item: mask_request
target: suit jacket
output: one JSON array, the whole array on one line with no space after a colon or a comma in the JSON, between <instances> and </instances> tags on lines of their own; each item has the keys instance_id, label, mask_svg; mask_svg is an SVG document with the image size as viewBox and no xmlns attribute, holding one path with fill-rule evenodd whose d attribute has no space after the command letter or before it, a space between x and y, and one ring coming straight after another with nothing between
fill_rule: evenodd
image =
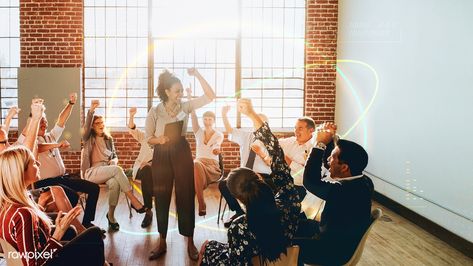
<instances>
[{"instance_id":1,"label":"suit jacket","mask_svg":"<svg viewBox=\"0 0 473 266\"><path fill-rule=\"evenodd\" d=\"M373 183L370 178L364 175L356 178L332 182L322 181L321 168L324 157L324 151L314 147L307 162L303 178L303 183L307 190L326 201L319 225L320 232L317 240L323 241L326 247L333 250L337 250L338 256L343 257L350 257L357 245L363 234L369 225L371 218L371 200L374 189Z\"/></svg>"}]
</instances>

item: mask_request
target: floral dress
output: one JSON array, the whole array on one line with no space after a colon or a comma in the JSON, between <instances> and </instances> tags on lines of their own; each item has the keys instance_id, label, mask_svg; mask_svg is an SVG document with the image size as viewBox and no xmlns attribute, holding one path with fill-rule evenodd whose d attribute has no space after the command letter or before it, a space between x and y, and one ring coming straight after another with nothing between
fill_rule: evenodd
<instances>
[{"instance_id":1,"label":"floral dress","mask_svg":"<svg viewBox=\"0 0 473 266\"><path fill-rule=\"evenodd\" d=\"M295 234L298 226L298 219L301 209L301 201L304 195L299 194L294 184L292 176L290 174L290 169L284 159L284 154L277 139L272 133L267 123L266 123L255 132L255 137L263 143L272 159L271 168L272 172L270 176L276 188L275 193L275 200L277 207L281 212L281 222L284 232L288 247ZM205 247L202 263L202 265L251 265L251 259L259 254L254 234L249 230L246 215L243 215L234 220L228 230L228 243L221 243L215 240L209 241Z\"/></svg>"}]
</instances>

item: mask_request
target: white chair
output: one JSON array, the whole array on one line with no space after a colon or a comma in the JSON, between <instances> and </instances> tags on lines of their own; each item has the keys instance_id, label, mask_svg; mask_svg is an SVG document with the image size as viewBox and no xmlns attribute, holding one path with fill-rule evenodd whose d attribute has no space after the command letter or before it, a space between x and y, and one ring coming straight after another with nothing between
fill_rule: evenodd
<instances>
[{"instance_id":1,"label":"white chair","mask_svg":"<svg viewBox=\"0 0 473 266\"><path fill-rule=\"evenodd\" d=\"M353 266L357 264L361 258L368 235L370 231L375 223L382 215L382 210L378 208L375 209L371 211L371 223L370 225L365 232L356 249L349 261L345 264L343 265L348 266Z\"/></svg>"},{"instance_id":2,"label":"white chair","mask_svg":"<svg viewBox=\"0 0 473 266\"><path fill-rule=\"evenodd\" d=\"M7 266L21 266L23 265L21 259L15 259L8 255L10 253L17 252L17 250L6 241L5 240L0 238L0 245L3 250L5 261L6 259Z\"/></svg>"}]
</instances>

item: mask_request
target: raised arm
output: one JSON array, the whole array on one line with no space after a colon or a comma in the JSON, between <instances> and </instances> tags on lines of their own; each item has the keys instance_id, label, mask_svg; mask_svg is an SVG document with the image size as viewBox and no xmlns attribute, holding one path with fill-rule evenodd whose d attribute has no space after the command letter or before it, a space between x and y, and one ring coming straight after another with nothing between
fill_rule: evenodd
<instances>
[{"instance_id":1,"label":"raised arm","mask_svg":"<svg viewBox=\"0 0 473 266\"><path fill-rule=\"evenodd\" d=\"M69 101L68 103L61 112L58 117L58 120L56 124L60 127L63 128L65 124L69 118L71 114L73 107L76 102L77 98L77 93L70 93L69 97Z\"/></svg>"},{"instance_id":2,"label":"raised arm","mask_svg":"<svg viewBox=\"0 0 473 266\"><path fill-rule=\"evenodd\" d=\"M83 137L82 135L83 141L87 141L90 137L92 129L92 122L95 111L96 108L100 106L100 101L98 100L92 100L91 102L91 106L88 112L87 113L86 119L83 130Z\"/></svg>"},{"instance_id":3,"label":"raised arm","mask_svg":"<svg viewBox=\"0 0 473 266\"><path fill-rule=\"evenodd\" d=\"M245 115L249 117L253 122L256 129L255 134L256 139L261 141L265 146L271 158L271 168L272 172L271 176L276 187L277 187L276 191L280 191L286 189L289 184L293 185L293 179L290 174L290 169L284 159L284 153L277 139L273 134L270 129L268 125L262 121L260 117L256 114L249 99L240 99L238 103L238 107L240 112Z\"/></svg>"},{"instance_id":4,"label":"raised arm","mask_svg":"<svg viewBox=\"0 0 473 266\"><path fill-rule=\"evenodd\" d=\"M186 71L188 71L188 74L197 78L203 89L204 93L210 101L213 101L216 97L215 93L211 87L208 83L202 76L196 68L190 68Z\"/></svg>"},{"instance_id":5,"label":"raised arm","mask_svg":"<svg viewBox=\"0 0 473 266\"><path fill-rule=\"evenodd\" d=\"M194 134L200 129L200 127L197 116L194 109L191 113L192 127ZM186 90L187 94L187 97L190 102L192 99L192 92L191 88L187 88Z\"/></svg>"},{"instance_id":6,"label":"raised arm","mask_svg":"<svg viewBox=\"0 0 473 266\"><path fill-rule=\"evenodd\" d=\"M325 123L318 127L316 141L318 143L324 144L313 148L308 159L306 163L304 172L303 177L303 184L306 189L313 194L320 198L325 200L327 198L330 191L333 186L337 186L340 184L327 182L322 181L322 165L325 157L325 147L330 143L331 143L334 135L334 131L329 129L330 125Z\"/></svg>"},{"instance_id":7,"label":"raised arm","mask_svg":"<svg viewBox=\"0 0 473 266\"><path fill-rule=\"evenodd\" d=\"M136 140L141 143L145 138L145 136L144 132L137 128L136 129L136 125L134 122L134 116L135 116L137 112L137 108L135 107L131 107L129 110L129 119L128 124L129 132L135 140Z\"/></svg>"},{"instance_id":8,"label":"raised arm","mask_svg":"<svg viewBox=\"0 0 473 266\"><path fill-rule=\"evenodd\" d=\"M38 144L38 153L42 153L57 148L68 148L70 147L70 143L66 140L62 140L61 142L57 143L46 143Z\"/></svg>"},{"instance_id":9,"label":"raised arm","mask_svg":"<svg viewBox=\"0 0 473 266\"><path fill-rule=\"evenodd\" d=\"M37 152L37 146L36 144L38 131L40 122L45 108L43 104L43 100L41 99L34 99L32 104L31 107L31 112L32 116L28 125L28 128L25 135L25 140L23 143L23 145L32 151L36 158Z\"/></svg>"},{"instance_id":10,"label":"raised arm","mask_svg":"<svg viewBox=\"0 0 473 266\"><path fill-rule=\"evenodd\" d=\"M222 107L222 117L223 121L226 131L227 134L232 134L233 130L233 129L229 121L228 117L228 113L231 107L229 105Z\"/></svg>"},{"instance_id":11,"label":"raised arm","mask_svg":"<svg viewBox=\"0 0 473 266\"><path fill-rule=\"evenodd\" d=\"M4 125L2 125L2 128L8 133L9 131L11 120L22 110L16 106L14 106L10 108L8 113L5 119Z\"/></svg>"}]
</instances>

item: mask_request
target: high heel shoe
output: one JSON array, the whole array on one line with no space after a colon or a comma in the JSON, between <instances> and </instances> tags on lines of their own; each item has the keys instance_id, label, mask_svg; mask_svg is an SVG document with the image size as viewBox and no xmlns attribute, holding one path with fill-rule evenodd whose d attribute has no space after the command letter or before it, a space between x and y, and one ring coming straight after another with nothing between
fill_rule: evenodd
<instances>
[{"instance_id":1,"label":"high heel shoe","mask_svg":"<svg viewBox=\"0 0 473 266\"><path fill-rule=\"evenodd\" d=\"M199 208L198 215L201 216L205 216L206 214L206 205L205 203L201 205L199 203Z\"/></svg>"},{"instance_id":2,"label":"high heel shoe","mask_svg":"<svg viewBox=\"0 0 473 266\"><path fill-rule=\"evenodd\" d=\"M131 204L131 208L135 210L137 213L141 214L147 212L149 209L148 208L144 206L139 209L138 209L132 205Z\"/></svg>"},{"instance_id":3,"label":"high heel shoe","mask_svg":"<svg viewBox=\"0 0 473 266\"><path fill-rule=\"evenodd\" d=\"M118 223L112 223L109 218L108 216L108 212L106 215L106 217L108 222L109 228L110 229L114 231L118 231L120 227Z\"/></svg>"}]
</instances>

